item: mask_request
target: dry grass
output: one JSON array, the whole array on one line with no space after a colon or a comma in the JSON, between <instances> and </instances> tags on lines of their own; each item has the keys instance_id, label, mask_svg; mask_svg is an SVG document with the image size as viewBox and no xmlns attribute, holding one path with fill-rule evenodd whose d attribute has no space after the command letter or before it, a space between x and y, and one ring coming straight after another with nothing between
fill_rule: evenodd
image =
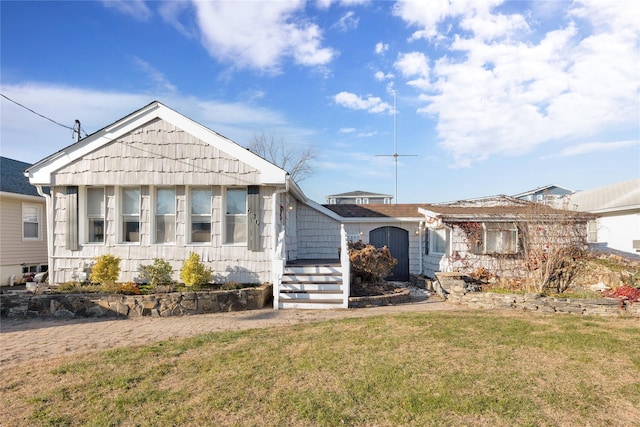
<instances>
[{"instance_id":1,"label":"dry grass","mask_svg":"<svg viewBox=\"0 0 640 427\"><path fill-rule=\"evenodd\" d=\"M0 388L2 426L43 425L194 425L305 426L309 425L560 426L640 425L640 322L636 319L552 316L515 313L455 312L451 313L415 313L333 321L279 328L208 334L190 338L54 360L35 365L25 364L4 372Z\"/></svg>"}]
</instances>

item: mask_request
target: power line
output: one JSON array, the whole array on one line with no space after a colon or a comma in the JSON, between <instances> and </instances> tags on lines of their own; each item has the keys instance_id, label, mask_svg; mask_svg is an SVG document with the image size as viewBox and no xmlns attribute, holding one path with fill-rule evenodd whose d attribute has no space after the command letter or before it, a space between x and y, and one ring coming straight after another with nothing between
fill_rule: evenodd
<instances>
[{"instance_id":1,"label":"power line","mask_svg":"<svg viewBox=\"0 0 640 427\"><path fill-rule=\"evenodd\" d=\"M60 123L31 109L16 101L10 98L3 94L0 94L2 97L15 104L29 111L34 114L43 118L57 125L73 131L77 131L74 127L70 127ZM79 128L78 131L79 133ZM86 136L86 131L85 134Z\"/></svg>"}]
</instances>

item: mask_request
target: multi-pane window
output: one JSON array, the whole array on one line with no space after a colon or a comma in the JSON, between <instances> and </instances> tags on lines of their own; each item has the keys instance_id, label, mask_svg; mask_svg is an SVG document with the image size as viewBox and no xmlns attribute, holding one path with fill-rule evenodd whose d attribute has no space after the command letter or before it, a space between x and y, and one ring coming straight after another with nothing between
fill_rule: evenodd
<instances>
[{"instance_id":1,"label":"multi-pane window","mask_svg":"<svg viewBox=\"0 0 640 427\"><path fill-rule=\"evenodd\" d=\"M176 234L176 193L174 188L156 188L155 213L155 243L168 243L175 242Z\"/></svg>"},{"instance_id":2,"label":"multi-pane window","mask_svg":"<svg viewBox=\"0 0 640 427\"><path fill-rule=\"evenodd\" d=\"M28 240L33 240L40 239L40 231L41 211L41 207L37 205L23 204L22 207L22 221L23 239Z\"/></svg>"},{"instance_id":3,"label":"multi-pane window","mask_svg":"<svg viewBox=\"0 0 640 427\"><path fill-rule=\"evenodd\" d=\"M104 188L100 187L89 187L87 190L86 206L87 224L88 228L87 233L87 241L91 243L104 243L105 223L105 197Z\"/></svg>"},{"instance_id":4,"label":"multi-pane window","mask_svg":"<svg viewBox=\"0 0 640 427\"><path fill-rule=\"evenodd\" d=\"M517 228L515 224L511 222L488 222L483 224L485 236L484 241L484 253L489 254L513 254L517 253L518 243L518 237Z\"/></svg>"},{"instance_id":5,"label":"multi-pane window","mask_svg":"<svg viewBox=\"0 0 640 427\"><path fill-rule=\"evenodd\" d=\"M429 242L430 246L430 253L437 254L446 254L447 252L448 229L444 228L430 230Z\"/></svg>"},{"instance_id":6,"label":"multi-pane window","mask_svg":"<svg viewBox=\"0 0 640 427\"><path fill-rule=\"evenodd\" d=\"M228 188L226 191L225 229L224 238L224 243L230 244L247 243L247 190L240 188Z\"/></svg>"},{"instance_id":7,"label":"multi-pane window","mask_svg":"<svg viewBox=\"0 0 640 427\"><path fill-rule=\"evenodd\" d=\"M191 190L190 209L191 215L191 242L197 243L210 242L211 240L211 198L212 194L210 188L195 188Z\"/></svg>"},{"instance_id":8,"label":"multi-pane window","mask_svg":"<svg viewBox=\"0 0 640 427\"><path fill-rule=\"evenodd\" d=\"M121 212L122 234L122 242L139 242L140 240L139 232L140 228L140 188L122 188L122 207Z\"/></svg>"}]
</instances>

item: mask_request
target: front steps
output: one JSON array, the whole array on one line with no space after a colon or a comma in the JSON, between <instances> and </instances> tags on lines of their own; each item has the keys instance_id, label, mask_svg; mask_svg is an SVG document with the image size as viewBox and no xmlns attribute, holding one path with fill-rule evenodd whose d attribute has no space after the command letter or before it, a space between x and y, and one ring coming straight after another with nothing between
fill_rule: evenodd
<instances>
[{"instance_id":1,"label":"front steps","mask_svg":"<svg viewBox=\"0 0 640 427\"><path fill-rule=\"evenodd\" d=\"M289 264L285 266L278 292L278 309L292 308L309 309L348 308L348 288L346 291L343 281L342 266L338 261L326 260L311 261L305 260Z\"/></svg>"}]
</instances>

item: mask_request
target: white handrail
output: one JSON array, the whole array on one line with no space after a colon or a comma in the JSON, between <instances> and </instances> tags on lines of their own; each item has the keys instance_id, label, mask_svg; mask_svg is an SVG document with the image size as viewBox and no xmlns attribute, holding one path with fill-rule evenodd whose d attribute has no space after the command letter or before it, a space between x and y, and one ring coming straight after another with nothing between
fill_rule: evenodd
<instances>
[{"instance_id":1,"label":"white handrail","mask_svg":"<svg viewBox=\"0 0 640 427\"><path fill-rule=\"evenodd\" d=\"M347 234L345 229L344 224L341 224L341 245L340 258L342 270L343 292L343 299L342 308L348 308L348 304L350 291L350 262L348 246L347 239Z\"/></svg>"}]
</instances>

